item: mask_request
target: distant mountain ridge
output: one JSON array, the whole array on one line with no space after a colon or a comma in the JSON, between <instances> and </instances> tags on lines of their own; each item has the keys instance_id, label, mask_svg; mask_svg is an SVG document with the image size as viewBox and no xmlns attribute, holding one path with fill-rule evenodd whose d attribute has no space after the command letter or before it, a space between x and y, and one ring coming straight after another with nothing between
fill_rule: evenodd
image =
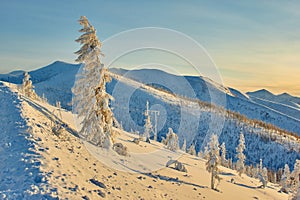
<instances>
[{"instance_id":1,"label":"distant mountain ridge","mask_svg":"<svg viewBox=\"0 0 300 200\"><path fill-rule=\"evenodd\" d=\"M276 95L265 89L261 89L253 92L247 92L246 94L252 97L258 98L282 104L293 107L300 110L300 97L296 97L291 95L287 93L283 93L278 95Z\"/></svg>"}]
</instances>

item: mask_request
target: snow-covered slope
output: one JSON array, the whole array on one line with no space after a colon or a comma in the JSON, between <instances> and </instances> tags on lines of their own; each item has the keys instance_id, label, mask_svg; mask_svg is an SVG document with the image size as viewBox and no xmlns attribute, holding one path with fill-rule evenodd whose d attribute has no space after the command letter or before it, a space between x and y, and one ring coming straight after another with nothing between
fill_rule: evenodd
<instances>
[{"instance_id":1,"label":"snow-covered slope","mask_svg":"<svg viewBox=\"0 0 300 200\"><path fill-rule=\"evenodd\" d=\"M212 92L215 97L226 98L226 103L225 107L230 110L243 114L251 119L258 119L270 123L287 130L300 134L300 121L283 113L263 105L256 103L248 98L248 96L241 93L236 90L227 88L202 77L184 77L176 76L157 70L138 70L130 71L119 69L112 69L113 74L126 74L129 78L119 81L117 75L108 86L108 91L113 94L116 100L112 104L116 118L121 122L125 130L143 132L144 119L143 112L145 108L146 101L148 100L153 109L159 109L161 113L158 123L158 132L159 138L165 136L169 127L172 127L175 132L179 134L180 138L180 145L183 141L183 138L187 138L188 144L195 143L198 152L203 146L203 141L205 144L205 137L208 131L216 131L221 130L220 142L225 142L228 150L228 157L235 159L235 148L237 144L238 136L241 131L245 134L247 148L246 152L247 158L247 164L257 164L262 157L264 164L270 168L277 169L287 163L292 167L295 160L299 155L297 147L290 151L291 147L284 143L285 139L278 136L275 140L271 135L278 135L276 130L271 130L261 127L257 127L253 121L242 121L239 119L227 116L223 126L219 122L224 116L219 110L212 107L209 108L201 105L195 104L195 99L199 99L203 101L209 102ZM35 84L36 90L39 95L45 94L51 104L55 105L55 101L61 101L63 107L70 109L69 103L72 97L71 90L79 65L71 65L59 62L56 62L46 67L35 71L31 73ZM183 83L181 82L190 84L193 92L188 91L185 86L175 85L175 89L173 83ZM172 96L166 91L170 91L176 94L179 98ZM124 100L125 95L130 95L128 91L132 91L130 98ZM120 88L123 90L118 93L116 88ZM130 81L133 79L138 81Z\"/></svg>"},{"instance_id":2,"label":"snow-covered slope","mask_svg":"<svg viewBox=\"0 0 300 200\"><path fill-rule=\"evenodd\" d=\"M268 100L260 98L254 96L250 96L251 100L261 105L263 105L267 107L282 113L283 115L287 115L292 117L296 119L300 119L300 108L298 108L284 104L273 101Z\"/></svg>"},{"instance_id":3,"label":"snow-covered slope","mask_svg":"<svg viewBox=\"0 0 300 200\"><path fill-rule=\"evenodd\" d=\"M172 91L173 93L191 98L197 98L203 101L216 104L229 110L237 112L246 116L251 119L263 120L264 122L273 124L283 129L300 134L300 118L296 118L294 117L300 115L300 110L290 116L288 110L283 113L283 109L278 110L273 107L269 107L263 104L256 103L256 102L249 99L249 97L234 89L225 87L210 80L204 77L195 77L189 76L183 77L177 76L158 70L147 69L127 71L128 70L111 69L111 71L117 74L122 74L129 78L133 79L146 84L153 83L159 83L164 86L173 85L177 86ZM225 99L225 101L212 101L211 96L213 96L217 99ZM190 92L188 87L191 87L194 92ZM187 82L189 83L184 85L181 84ZM168 87L172 89L172 86Z\"/></svg>"},{"instance_id":4,"label":"snow-covered slope","mask_svg":"<svg viewBox=\"0 0 300 200\"><path fill-rule=\"evenodd\" d=\"M244 94L233 88L228 88L216 83L205 77L192 77L190 76L184 77L172 75L159 70L149 69L127 71L122 69L111 69L111 71L117 74L126 74L127 77L157 87L162 87L167 90L172 90L173 93L191 98L197 98L206 102L211 102L211 96L213 95L215 100L214 103L233 111L240 113L251 119L255 119L270 123L283 129L300 134L300 120L299 116L300 110L296 108L300 102L299 98L284 94L277 96L279 100L274 100L274 95L266 90L262 90L257 92ZM37 92L39 96L45 95L50 103L54 105L56 101L61 101L63 107L71 110L71 104L72 94L70 88L73 86L76 74L79 69L80 65L75 65L57 61L47 66L36 70L29 73L31 76ZM8 81L14 83L21 83L22 79L22 70L8 74L0 75L0 80ZM289 104L280 105L276 104L266 103L259 101L254 98L250 99L248 95L268 100L279 102L288 101ZM216 99L225 99L225 101L218 102ZM185 83L183 85L172 83ZM293 105L292 111L289 106Z\"/></svg>"},{"instance_id":5,"label":"snow-covered slope","mask_svg":"<svg viewBox=\"0 0 300 200\"><path fill-rule=\"evenodd\" d=\"M258 126L253 121L238 119L242 116L233 117L230 113L227 115L215 108L207 107L192 100L174 96L172 93L165 92L126 78L113 75L118 80L109 85L109 90L117 91L113 95L115 100L112 104L116 118L122 123L124 129L128 131L134 130L142 133L144 129L144 117L142 112L145 108L145 103L148 99L150 106L161 105L161 115L158 122L159 138L165 137L169 127L172 127L179 137L181 146L185 137L189 146L192 142L196 144L196 151L203 150L206 141L206 137L211 132L216 133L221 130L219 138L220 143L225 142L228 153L228 158L232 158L235 162L235 149L237 145L240 132L245 133L246 145L246 163L256 165L262 158L264 164L270 168L277 169L288 163L292 168L295 160L300 158L298 140L294 140L295 148L291 149L289 146L284 144L287 140L277 134L277 130L268 129ZM130 94L130 98L126 98L125 90ZM225 119L224 124L222 124L222 119ZM128 104L128 108L124 106ZM121 92L118 91L121 87ZM131 91L134 91L131 95Z\"/></svg>"},{"instance_id":6,"label":"snow-covered slope","mask_svg":"<svg viewBox=\"0 0 300 200\"><path fill-rule=\"evenodd\" d=\"M80 65L71 64L59 61L54 62L45 67L29 72L32 81L35 88L36 93L40 96L44 95L52 105L55 105L56 101L60 101L63 107L71 110L70 101L71 103L72 95L71 88L73 87L75 79L75 75L76 75L80 67ZM24 71L17 71L7 74L0 74L0 80L12 83L18 84L22 84L23 75Z\"/></svg>"},{"instance_id":7,"label":"snow-covered slope","mask_svg":"<svg viewBox=\"0 0 300 200\"><path fill-rule=\"evenodd\" d=\"M34 101L14 93L16 87L12 85L6 86L1 83L0 97L5 107L1 108L3 114L2 118L6 117L5 125L0 126L5 139L0 141L0 153L1 161L7 161L0 163L1 167L0 198L5 199L133 199L240 199L272 199L280 200L287 199L289 195L278 192L279 188L276 184L269 183L266 189L259 188L260 184L257 180L244 175L240 178L235 171L221 166L221 180L218 186L219 191L211 190L209 186L210 182L210 175L205 169L205 160L179 152L181 162L186 166L187 172L180 172L170 168L163 167L150 173L130 173L117 170L96 159L87 149L81 140L76 137L75 126L72 113L54 107L48 104ZM137 136L119 130L120 134L117 139L127 146L130 153L143 152L145 156L152 151L156 151L164 147L155 141L150 144L143 142L138 146L130 141ZM52 128L55 124L61 124L66 128L58 135L53 133ZM51 189L43 193L45 184ZM30 133L23 132L24 128L30 128ZM29 191L28 187L35 189L34 193ZM164 152L169 152L165 148Z\"/></svg>"},{"instance_id":8,"label":"snow-covered slope","mask_svg":"<svg viewBox=\"0 0 300 200\"><path fill-rule=\"evenodd\" d=\"M34 146L35 148L36 142L34 136L30 133L31 127L28 127L26 119L24 117L22 110L22 101L17 94L11 91L11 89L2 82L0 82L0 111L1 109L0 118L1 119L0 128L0 199L52 199L49 195L51 193L48 187L48 182L43 178L43 174L40 170L41 161L39 153L35 151Z\"/></svg>"}]
</instances>

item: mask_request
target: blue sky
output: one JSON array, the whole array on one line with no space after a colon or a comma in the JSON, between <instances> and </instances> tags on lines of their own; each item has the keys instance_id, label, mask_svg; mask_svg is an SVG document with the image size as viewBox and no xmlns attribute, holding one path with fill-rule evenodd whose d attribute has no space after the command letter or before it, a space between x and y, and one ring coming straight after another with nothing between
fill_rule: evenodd
<instances>
[{"instance_id":1,"label":"blue sky","mask_svg":"<svg viewBox=\"0 0 300 200\"><path fill-rule=\"evenodd\" d=\"M134 28L145 27L161 27L173 29L188 35L204 46L219 68L221 74L225 84L245 91L266 88L276 93L287 92L300 96L300 1L248 1L244 0L238 1L146 1L73 1L69 0L57 1L49 1L18 0L14 1L1 1L0 16L1 23L0 42L0 73L5 73L17 69L30 70L44 66L56 60L71 62L77 57L72 53L80 47L74 41L80 34L76 31L80 28L76 20L82 15L86 15L98 31L98 37L103 40L122 31Z\"/></svg>"}]
</instances>

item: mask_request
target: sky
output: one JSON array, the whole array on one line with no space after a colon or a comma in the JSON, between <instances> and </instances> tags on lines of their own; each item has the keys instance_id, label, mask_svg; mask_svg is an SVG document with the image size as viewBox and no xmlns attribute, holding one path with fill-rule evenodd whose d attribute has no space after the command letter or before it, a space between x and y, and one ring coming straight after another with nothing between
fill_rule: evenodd
<instances>
[{"instance_id":1,"label":"sky","mask_svg":"<svg viewBox=\"0 0 300 200\"><path fill-rule=\"evenodd\" d=\"M16 0L12 1L1 1L0 14L1 29L0 34L0 74L20 69L29 71L49 64L57 60L73 63L76 58L75 52L80 46L74 40L80 35L77 30L81 27L76 22L81 15L87 16L89 20L96 28L99 39L103 41L118 33L132 29L146 27L160 27L174 30L187 35L202 45L216 65L225 85L247 92L265 88L276 94L287 92L293 95L300 96L300 0L275 1L255 0L250 1L244 0L239 1L223 0L206 1L202 0L196 1L166 1L162 0L144 1L96 1L89 0L83 1L65 0L61 1ZM161 54L160 59L170 63L183 74L194 74L193 70L185 66L183 62L174 60L169 56ZM123 60L124 67L131 65L130 56ZM134 59L142 55L131 57Z\"/></svg>"}]
</instances>

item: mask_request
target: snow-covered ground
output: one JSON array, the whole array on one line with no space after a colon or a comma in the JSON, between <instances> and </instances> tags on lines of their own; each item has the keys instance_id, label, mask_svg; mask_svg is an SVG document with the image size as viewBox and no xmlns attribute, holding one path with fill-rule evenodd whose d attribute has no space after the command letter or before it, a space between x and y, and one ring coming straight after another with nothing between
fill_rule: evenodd
<instances>
[{"instance_id":1,"label":"snow-covered ground","mask_svg":"<svg viewBox=\"0 0 300 200\"><path fill-rule=\"evenodd\" d=\"M51 193L48 186L47 180L43 178L44 173L41 171L42 159L40 154L37 150L38 148L37 144L40 140L32 132L32 127L28 126L27 121L28 118L24 115L22 104L25 103L19 98L18 94L14 92L2 82L0 82L0 111L1 109L0 118L1 119L0 128L0 199L50 199L48 194Z\"/></svg>"},{"instance_id":2,"label":"snow-covered ground","mask_svg":"<svg viewBox=\"0 0 300 200\"><path fill-rule=\"evenodd\" d=\"M279 199L289 199L285 193L278 193L279 187L271 183L264 189L258 188L261 184L255 179L243 175L239 177L235 171L222 167L221 180L217 191L210 189L210 175L205 169L205 160L179 152L179 161L185 164L188 172L180 172L173 169L164 167L148 173L120 171L109 165L106 160L97 159L93 154L99 150L89 148L77 137L72 113L57 108L47 104L33 101L23 97L18 97L15 86L1 83L1 113L5 123L1 123L1 137L6 138L0 141L1 153L1 168L0 197L4 199L46 199L54 198L65 199L120 199ZM162 144L154 142L150 144L143 142L137 145L130 141L136 136L120 130L118 140L128 147L131 156L138 152L148 155L163 148ZM52 128L56 124L60 124L66 129L58 135L53 133ZM160 152L161 157L168 157L171 152L165 149ZM136 166L129 165L127 166L140 168Z\"/></svg>"}]
</instances>

